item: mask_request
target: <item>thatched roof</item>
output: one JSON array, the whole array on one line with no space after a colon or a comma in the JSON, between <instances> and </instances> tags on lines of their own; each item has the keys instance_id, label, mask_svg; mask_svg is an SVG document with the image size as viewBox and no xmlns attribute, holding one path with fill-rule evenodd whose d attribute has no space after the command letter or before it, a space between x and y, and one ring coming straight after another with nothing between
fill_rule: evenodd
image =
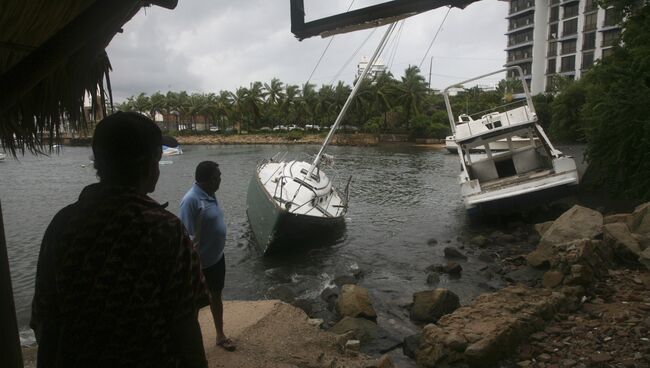
<instances>
[{"instance_id":1,"label":"thatched roof","mask_svg":"<svg viewBox=\"0 0 650 368\"><path fill-rule=\"evenodd\" d=\"M17 151L38 152L42 146L55 143L61 123L65 121L76 127L85 126L83 110L83 103L86 93L99 97L93 101L93 109L105 110L106 100L110 100L109 60L105 48L117 32L121 32L121 27L144 6L157 5L171 9L175 8L177 0L59 0L2 0L0 4L0 108L0 142L6 151L15 155Z\"/></svg>"}]
</instances>

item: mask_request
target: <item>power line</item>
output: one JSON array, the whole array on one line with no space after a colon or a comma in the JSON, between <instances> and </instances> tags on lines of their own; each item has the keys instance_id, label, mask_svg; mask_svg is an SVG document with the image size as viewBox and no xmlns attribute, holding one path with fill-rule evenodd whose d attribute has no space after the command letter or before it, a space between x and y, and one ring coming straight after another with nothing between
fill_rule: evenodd
<instances>
[{"instance_id":1,"label":"power line","mask_svg":"<svg viewBox=\"0 0 650 368\"><path fill-rule=\"evenodd\" d=\"M332 36L317 62L308 78L306 84L308 84L313 76L313 75L320 64L325 54L332 43L334 39L335 36ZM349 12L351 8L356 0L352 0L346 12Z\"/></svg>"},{"instance_id":2,"label":"power line","mask_svg":"<svg viewBox=\"0 0 650 368\"><path fill-rule=\"evenodd\" d=\"M428 54L439 34L451 10L451 6L450 6L442 21L435 34L429 46L418 67L419 68L421 69L421 67Z\"/></svg>"},{"instance_id":3,"label":"power line","mask_svg":"<svg viewBox=\"0 0 650 368\"><path fill-rule=\"evenodd\" d=\"M329 84L333 84L343 71L348 65L356 55L367 42L375 32L377 28L373 28L373 30L363 42L357 49L344 64L339 70L335 76Z\"/></svg>"}]
</instances>

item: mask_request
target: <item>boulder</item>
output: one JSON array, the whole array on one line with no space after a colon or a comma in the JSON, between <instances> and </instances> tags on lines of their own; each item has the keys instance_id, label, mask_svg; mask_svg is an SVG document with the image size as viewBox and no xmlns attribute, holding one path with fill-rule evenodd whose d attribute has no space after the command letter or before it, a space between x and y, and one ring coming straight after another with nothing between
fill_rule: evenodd
<instances>
[{"instance_id":1,"label":"boulder","mask_svg":"<svg viewBox=\"0 0 650 368\"><path fill-rule=\"evenodd\" d=\"M545 288L547 288L551 289L557 286L561 285L564 278L564 276L563 272L556 270L550 270L543 275L542 284Z\"/></svg>"},{"instance_id":2,"label":"boulder","mask_svg":"<svg viewBox=\"0 0 650 368\"><path fill-rule=\"evenodd\" d=\"M434 272L430 272L427 276L427 278L426 283L429 285L436 285L439 283L440 279L440 277L438 273Z\"/></svg>"},{"instance_id":3,"label":"boulder","mask_svg":"<svg viewBox=\"0 0 650 368\"><path fill-rule=\"evenodd\" d=\"M329 331L339 335L345 335L346 342L351 339L355 339L360 341L360 350L367 354L382 354L393 349L401 344L401 340L393 336L386 330L382 328L373 322L363 318L357 318L345 317L333 326Z\"/></svg>"},{"instance_id":4,"label":"boulder","mask_svg":"<svg viewBox=\"0 0 650 368\"><path fill-rule=\"evenodd\" d=\"M605 216L604 217L603 222L604 224L617 223L627 223L628 217L629 219L630 214L622 213L624 214L616 214Z\"/></svg>"},{"instance_id":5,"label":"boulder","mask_svg":"<svg viewBox=\"0 0 650 368\"><path fill-rule=\"evenodd\" d=\"M419 292L413 294L413 304L410 311L410 317L413 321L426 323L435 322L441 317L454 311L460 307L459 297L448 289L438 288L437 289Z\"/></svg>"},{"instance_id":6,"label":"boulder","mask_svg":"<svg viewBox=\"0 0 650 368\"><path fill-rule=\"evenodd\" d=\"M348 275L342 275L335 277L333 281L336 286L340 287L344 285L351 284L355 284L355 286L358 282L358 281L354 276Z\"/></svg>"},{"instance_id":7,"label":"boulder","mask_svg":"<svg viewBox=\"0 0 650 368\"><path fill-rule=\"evenodd\" d=\"M495 293L480 295L472 305L460 308L453 313L443 317L433 324L423 327L421 343L416 355L418 367L438 367L455 366L486 367L497 366L497 363L516 350L517 346L531 333L543 329L545 322L553 317L556 311L561 310L566 301L564 294L559 292L553 292L547 289L529 288L522 286L512 286L500 290Z\"/></svg>"},{"instance_id":8,"label":"boulder","mask_svg":"<svg viewBox=\"0 0 650 368\"><path fill-rule=\"evenodd\" d=\"M377 315L371 303L367 289L356 285L348 284L341 287L341 293L336 303L337 312L343 317L358 317L365 318L376 321Z\"/></svg>"},{"instance_id":9,"label":"boulder","mask_svg":"<svg viewBox=\"0 0 650 368\"><path fill-rule=\"evenodd\" d=\"M639 262L645 266L649 271L650 269L650 248L646 248L640 255L639 258Z\"/></svg>"},{"instance_id":10,"label":"boulder","mask_svg":"<svg viewBox=\"0 0 650 368\"><path fill-rule=\"evenodd\" d=\"M267 296L271 299L278 299L284 302L291 304L294 300L296 296L295 292L289 287L285 285L280 285L273 287L269 288L267 292Z\"/></svg>"},{"instance_id":11,"label":"boulder","mask_svg":"<svg viewBox=\"0 0 650 368\"><path fill-rule=\"evenodd\" d=\"M448 263L445 267L444 272L448 274L453 277L459 277L461 276L462 268L459 263L453 262L448 262Z\"/></svg>"},{"instance_id":12,"label":"boulder","mask_svg":"<svg viewBox=\"0 0 650 368\"><path fill-rule=\"evenodd\" d=\"M467 259L467 256L466 256L457 249L453 247L445 247L444 250L444 255L446 258L457 259Z\"/></svg>"},{"instance_id":13,"label":"boulder","mask_svg":"<svg viewBox=\"0 0 650 368\"><path fill-rule=\"evenodd\" d=\"M536 230L540 237L544 235L549 228L553 225L554 221L546 221L548 222L539 223L534 225L534 229Z\"/></svg>"},{"instance_id":14,"label":"boulder","mask_svg":"<svg viewBox=\"0 0 650 368\"><path fill-rule=\"evenodd\" d=\"M491 252L483 251L479 254L478 259L486 263L493 263L495 259L495 257L493 253Z\"/></svg>"},{"instance_id":15,"label":"boulder","mask_svg":"<svg viewBox=\"0 0 650 368\"><path fill-rule=\"evenodd\" d=\"M603 220L603 216L599 212L577 205L576 205L556 219L542 237L536 250L532 252L527 256L527 260L530 265L534 267L542 267L547 265L554 252L553 246L562 244L580 239L593 239L602 234Z\"/></svg>"},{"instance_id":16,"label":"boulder","mask_svg":"<svg viewBox=\"0 0 650 368\"><path fill-rule=\"evenodd\" d=\"M485 236L479 235L470 239L470 244L477 246L480 248L482 248L486 246L488 242L488 240Z\"/></svg>"},{"instance_id":17,"label":"boulder","mask_svg":"<svg viewBox=\"0 0 650 368\"><path fill-rule=\"evenodd\" d=\"M638 240L632 235L626 223L616 222L604 225L603 230L605 243L610 246L618 258L624 261L628 261L636 262L642 250Z\"/></svg>"},{"instance_id":18,"label":"boulder","mask_svg":"<svg viewBox=\"0 0 650 368\"><path fill-rule=\"evenodd\" d=\"M415 360L418 347L419 349L420 342L422 337L420 333L411 335L404 338L402 346L403 354Z\"/></svg>"},{"instance_id":19,"label":"boulder","mask_svg":"<svg viewBox=\"0 0 650 368\"><path fill-rule=\"evenodd\" d=\"M650 233L650 202L637 206L631 215L627 218L627 224L631 232L642 234Z\"/></svg>"}]
</instances>

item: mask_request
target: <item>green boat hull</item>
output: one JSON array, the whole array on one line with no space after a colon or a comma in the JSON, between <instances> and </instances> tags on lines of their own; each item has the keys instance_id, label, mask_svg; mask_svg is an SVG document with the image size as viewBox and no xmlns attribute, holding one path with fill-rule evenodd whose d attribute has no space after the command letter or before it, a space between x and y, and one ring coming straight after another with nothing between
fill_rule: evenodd
<instances>
[{"instance_id":1,"label":"green boat hull","mask_svg":"<svg viewBox=\"0 0 650 368\"><path fill-rule=\"evenodd\" d=\"M260 251L264 254L269 254L294 250L302 247L306 248L315 241L320 241L340 238L343 234L345 229L345 221L343 216L326 218L294 214L281 207L269 195L265 190L257 175L253 175L248 187L247 200L247 214L253 235Z\"/></svg>"}]
</instances>

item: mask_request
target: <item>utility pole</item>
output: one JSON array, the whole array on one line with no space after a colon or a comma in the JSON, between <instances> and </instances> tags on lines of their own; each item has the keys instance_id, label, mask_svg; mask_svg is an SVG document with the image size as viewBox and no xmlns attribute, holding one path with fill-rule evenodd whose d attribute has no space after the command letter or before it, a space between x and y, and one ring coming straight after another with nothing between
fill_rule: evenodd
<instances>
[{"instance_id":1,"label":"utility pole","mask_svg":"<svg viewBox=\"0 0 650 368\"><path fill-rule=\"evenodd\" d=\"M428 87L430 91L431 89L431 82L432 70L432 66L433 56L431 56L430 61L430 67L429 74Z\"/></svg>"}]
</instances>

